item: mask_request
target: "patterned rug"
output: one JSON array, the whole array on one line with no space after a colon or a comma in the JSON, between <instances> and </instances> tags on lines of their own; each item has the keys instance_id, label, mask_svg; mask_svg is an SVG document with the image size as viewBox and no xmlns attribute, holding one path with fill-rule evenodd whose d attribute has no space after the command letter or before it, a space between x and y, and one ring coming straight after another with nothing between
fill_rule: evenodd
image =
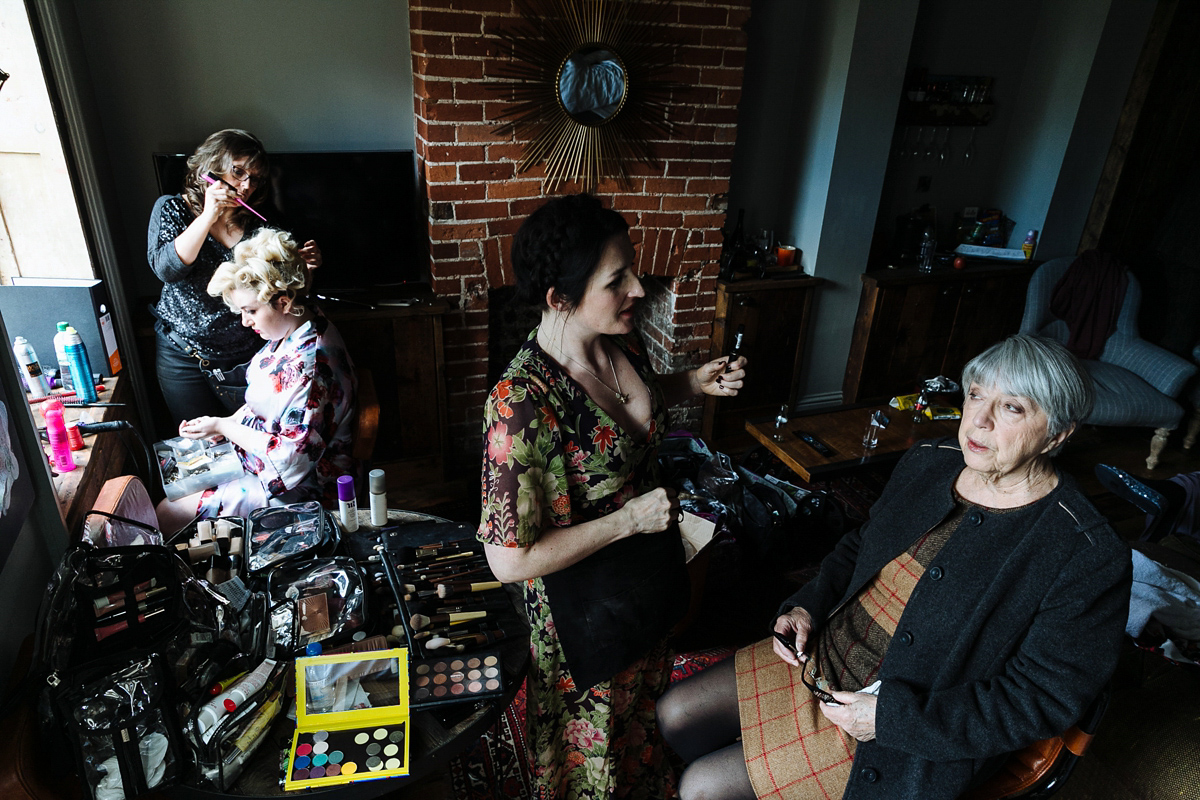
<instances>
[{"instance_id":1,"label":"patterned rug","mask_svg":"<svg viewBox=\"0 0 1200 800\"><path fill-rule=\"evenodd\" d=\"M450 784L453 800L499 800L503 798L529 798L533 796L532 780L525 729L526 694L523 685L509 707L505 710L496 724L469 750L450 763ZM698 672L732 655L733 648L716 648L677 655L673 667L671 681L675 682Z\"/></svg>"}]
</instances>

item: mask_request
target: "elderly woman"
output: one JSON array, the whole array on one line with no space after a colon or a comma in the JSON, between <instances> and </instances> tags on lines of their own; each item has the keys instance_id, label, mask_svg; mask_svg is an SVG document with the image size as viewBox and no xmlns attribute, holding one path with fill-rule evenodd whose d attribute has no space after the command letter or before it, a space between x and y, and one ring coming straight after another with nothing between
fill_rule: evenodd
<instances>
[{"instance_id":1,"label":"elderly woman","mask_svg":"<svg viewBox=\"0 0 1200 800\"><path fill-rule=\"evenodd\" d=\"M785 601L774 624L775 637L739 651L736 657L675 686L659 703L659 718L665 739L690 764L681 781L682 798L953 798L988 776L1008 753L1069 728L1107 681L1116 663L1129 600L1130 552L1069 476L1057 472L1051 459L1092 407L1091 382L1072 355L1052 340L1014 335L972 360L964 370L965 401L958 439L921 442L906 453L863 527L845 537L823 562L818 576Z\"/></svg>"},{"instance_id":2,"label":"elderly woman","mask_svg":"<svg viewBox=\"0 0 1200 800\"><path fill-rule=\"evenodd\" d=\"M211 134L188 159L183 191L178 195L164 195L156 201L149 221L147 254L149 265L163 285L155 310L157 347L155 371L172 420L232 412L242 404L245 385L235 382L217 389L206 378L201 368L230 375L241 373L242 365L262 346L259 339L239 325L239 319L219 300L205 291L218 265L231 260L233 248L257 230L263 222L248 207L260 209L268 203L267 154L258 138L243 130L227 129ZM316 242L307 241L298 253L311 269L320 265L322 257Z\"/></svg>"},{"instance_id":3,"label":"elderly woman","mask_svg":"<svg viewBox=\"0 0 1200 800\"><path fill-rule=\"evenodd\" d=\"M357 468L351 453L355 379L352 364L338 330L306 301L307 267L293 238L285 232L264 227L234 249L234 261L220 265L206 289L211 295L222 298L248 328L267 342L250 361L245 404L229 417L202 416L182 421L179 435L193 439L221 436L233 442L247 474L237 480L173 501L165 500L157 507L161 530L174 532L195 517L243 515L258 507L314 500L335 506L336 478Z\"/></svg>"}]
</instances>

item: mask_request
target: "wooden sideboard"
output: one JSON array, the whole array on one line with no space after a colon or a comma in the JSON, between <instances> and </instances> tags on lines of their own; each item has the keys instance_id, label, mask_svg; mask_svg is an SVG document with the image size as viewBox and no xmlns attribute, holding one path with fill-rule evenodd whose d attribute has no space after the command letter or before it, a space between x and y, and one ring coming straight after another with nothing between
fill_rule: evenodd
<instances>
[{"instance_id":1,"label":"wooden sideboard","mask_svg":"<svg viewBox=\"0 0 1200 800\"><path fill-rule=\"evenodd\" d=\"M381 417L371 466L386 470L389 488L442 482L447 435L447 417L443 354L443 314L449 309L446 301L431 294L415 295L413 304L405 307L378 307L375 311L345 304L327 303L323 305L324 312L336 325L357 368L371 370L379 402Z\"/></svg>"},{"instance_id":2,"label":"wooden sideboard","mask_svg":"<svg viewBox=\"0 0 1200 800\"><path fill-rule=\"evenodd\" d=\"M816 287L823 283L823 279L804 275L799 277L723 282L717 284L716 306L709 356L711 360L729 354L738 325L745 325L742 353L748 358L752 377L736 397L727 398L705 397L702 436L710 442L727 436L744 434L745 418L775 413L784 402L795 405L811 307Z\"/></svg>"},{"instance_id":3,"label":"wooden sideboard","mask_svg":"<svg viewBox=\"0 0 1200 800\"><path fill-rule=\"evenodd\" d=\"M843 387L844 403L875 402L916 390L919 381L942 374L958 382L964 364L996 341L1018 331L1024 308L1026 289L1037 262L995 265L972 264L963 270L941 269L925 274L914 268L870 272L861 276L863 285Z\"/></svg>"}]
</instances>

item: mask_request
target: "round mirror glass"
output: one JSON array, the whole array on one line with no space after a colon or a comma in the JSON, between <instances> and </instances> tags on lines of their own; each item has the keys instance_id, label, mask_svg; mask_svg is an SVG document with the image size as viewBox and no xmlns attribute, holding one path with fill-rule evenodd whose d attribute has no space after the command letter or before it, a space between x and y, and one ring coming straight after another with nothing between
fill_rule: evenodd
<instances>
[{"instance_id":1,"label":"round mirror glass","mask_svg":"<svg viewBox=\"0 0 1200 800\"><path fill-rule=\"evenodd\" d=\"M618 56L603 45L587 45L574 51L565 59L559 72L558 86L560 101L563 107L574 120L584 125L598 125L608 120L620 110L626 93L626 74L624 66Z\"/></svg>"}]
</instances>

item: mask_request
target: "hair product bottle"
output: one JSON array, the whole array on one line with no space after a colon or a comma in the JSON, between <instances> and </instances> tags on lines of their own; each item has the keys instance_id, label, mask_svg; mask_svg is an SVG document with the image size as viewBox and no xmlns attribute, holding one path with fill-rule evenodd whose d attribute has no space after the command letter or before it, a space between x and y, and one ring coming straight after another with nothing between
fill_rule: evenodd
<instances>
[{"instance_id":1,"label":"hair product bottle","mask_svg":"<svg viewBox=\"0 0 1200 800\"><path fill-rule=\"evenodd\" d=\"M60 472L69 472L76 468L71 452L67 433L63 418L63 411L58 408L50 408L44 412L48 437L50 441L53 462L56 470Z\"/></svg>"},{"instance_id":2,"label":"hair product bottle","mask_svg":"<svg viewBox=\"0 0 1200 800\"><path fill-rule=\"evenodd\" d=\"M26 386L32 396L38 398L47 396L50 392L50 388L33 348L23 336L17 336L14 341L14 353L18 362L22 368Z\"/></svg>"},{"instance_id":3,"label":"hair product bottle","mask_svg":"<svg viewBox=\"0 0 1200 800\"><path fill-rule=\"evenodd\" d=\"M92 370L86 349L78 332L73 327L67 326L66 331L65 350L70 366L70 370L74 384L77 398L86 403L98 402L98 397L92 375Z\"/></svg>"},{"instance_id":4,"label":"hair product bottle","mask_svg":"<svg viewBox=\"0 0 1200 800\"><path fill-rule=\"evenodd\" d=\"M70 362L66 352L67 336L66 331L69 326L67 322L61 321L57 323L57 332L54 337L53 341L59 373L59 384L62 389L69 391L74 388L74 382L71 373Z\"/></svg>"}]
</instances>

